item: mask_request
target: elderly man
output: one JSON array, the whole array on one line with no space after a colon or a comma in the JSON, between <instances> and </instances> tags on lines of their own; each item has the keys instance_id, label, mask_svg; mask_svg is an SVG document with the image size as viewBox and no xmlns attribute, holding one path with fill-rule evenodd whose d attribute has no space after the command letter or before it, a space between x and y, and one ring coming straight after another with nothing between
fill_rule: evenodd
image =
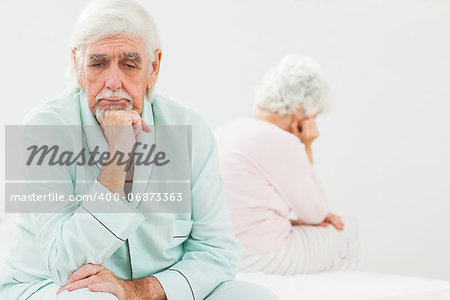
<instances>
[{"instance_id":1,"label":"elderly man","mask_svg":"<svg viewBox=\"0 0 450 300\"><path fill-rule=\"evenodd\" d=\"M115 213L98 211L88 203L58 207L57 213L31 213L21 215L18 226L17 242L5 262L0 281L0 299L244 299L276 299L274 295L263 287L233 280L240 258L241 248L233 236L219 171L215 142L208 126L199 115L187 108L152 92L160 69L161 52L156 28L149 14L136 2L124 0L95 1L84 10L77 23L72 38L73 72L77 88L66 97L46 103L28 118L26 125L55 125L59 128L69 125L82 127L78 143L85 145L92 152L100 134L100 147L112 153L118 151L125 153L135 150L136 142L150 131L158 131L155 125L191 125L190 157L185 160L190 165L189 184L189 212L146 212L127 198L106 204L115 207ZM35 187L41 191L71 195L128 195L138 192L151 192L154 185L150 181L148 166L133 162L126 169L115 160L108 164L62 164L49 173L62 181L54 185L43 180ZM76 137L69 134L61 137L67 144L75 143Z\"/></svg>"}]
</instances>

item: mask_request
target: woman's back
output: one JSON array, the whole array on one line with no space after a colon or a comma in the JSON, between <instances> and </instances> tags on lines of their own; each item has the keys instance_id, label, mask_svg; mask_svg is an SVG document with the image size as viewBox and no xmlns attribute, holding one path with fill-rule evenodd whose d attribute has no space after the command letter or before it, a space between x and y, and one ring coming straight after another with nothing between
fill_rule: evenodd
<instances>
[{"instance_id":1,"label":"woman's back","mask_svg":"<svg viewBox=\"0 0 450 300\"><path fill-rule=\"evenodd\" d=\"M280 248L286 245L290 239L291 225L288 216L292 210L304 223L314 224L321 222L328 211L326 200L319 184L312 166L309 162L303 145L296 136L268 122L253 118L241 118L224 125L216 131L222 175L224 180L225 192L232 216L234 232L245 248L244 255L251 254L263 254Z\"/></svg>"}]
</instances>

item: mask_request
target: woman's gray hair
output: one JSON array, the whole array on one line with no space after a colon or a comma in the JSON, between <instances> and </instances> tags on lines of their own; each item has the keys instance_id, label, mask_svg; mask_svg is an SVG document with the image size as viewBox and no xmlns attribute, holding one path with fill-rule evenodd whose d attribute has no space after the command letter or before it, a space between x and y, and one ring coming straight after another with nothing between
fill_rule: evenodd
<instances>
[{"instance_id":1,"label":"woman's gray hair","mask_svg":"<svg viewBox=\"0 0 450 300\"><path fill-rule=\"evenodd\" d=\"M75 52L76 62L71 58L69 73L71 84L70 88L75 89L80 89L77 80L83 61L83 55L88 45L104 38L119 35L124 35L129 37L142 39L145 47L149 65L151 65L154 59L154 54L157 49L161 49L160 41L158 31L154 20L144 7L137 2L132 0L97 0L92 2L83 10L76 23L70 42L70 48ZM147 89L147 97L151 101L151 91Z\"/></svg>"},{"instance_id":2,"label":"woman's gray hair","mask_svg":"<svg viewBox=\"0 0 450 300\"><path fill-rule=\"evenodd\" d=\"M280 115L293 114L297 109L302 108L307 116L311 116L323 112L329 108L327 85L320 72L319 66L313 59L296 55L288 55L279 63L277 67L267 72L261 85L256 88L256 103L255 107L257 112L266 111L277 113Z\"/></svg>"}]
</instances>

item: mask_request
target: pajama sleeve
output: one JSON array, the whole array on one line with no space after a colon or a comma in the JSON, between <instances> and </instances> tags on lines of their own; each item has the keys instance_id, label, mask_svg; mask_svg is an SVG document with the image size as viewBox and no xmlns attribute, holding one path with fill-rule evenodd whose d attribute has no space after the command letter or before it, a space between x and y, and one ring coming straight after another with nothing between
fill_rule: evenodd
<instances>
[{"instance_id":1,"label":"pajama sleeve","mask_svg":"<svg viewBox=\"0 0 450 300\"><path fill-rule=\"evenodd\" d=\"M99 202L79 201L68 201L51 203L48 213L41 213L31 212L24 215L32 223L32 229L40 249L40 255L53 281L58 285L64 285L71 273L86 263L102 264L114 253L145 219L143 215L138 212L125 200L118 199L101 205L107 205L108 211L113 211L117 213L109 213L98 206ZM25 176L32 179L40 178L38 181L31 180L26 183L28 193L44 194L54 193L63 196L66 200L75 195L76 175L75 166L71 166L63 166L55 165L50 168L38 167L29 169ZM83 196L93 199L101 195L113 198L113 194L104 186L96 180L86 184L91 186ZM52 115L41 114L27 122L28 127L43 124L54 124L59 120L55 117L52 123ZM71 148L78 138L64 131L64 126L61 127L60 145ZM33 136L26 135L25 139L27 143L31 142L39 144L39 139ZM42 165L48 165L48 154Z\"/></svg>"}]
</instances>

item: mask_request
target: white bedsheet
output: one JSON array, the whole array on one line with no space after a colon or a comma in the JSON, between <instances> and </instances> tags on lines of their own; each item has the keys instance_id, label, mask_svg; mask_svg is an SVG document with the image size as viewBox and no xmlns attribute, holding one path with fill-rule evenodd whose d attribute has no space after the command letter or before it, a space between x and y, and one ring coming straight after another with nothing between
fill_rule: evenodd
<instances>
[{"instance_id":1,"label":"white bedsheet","mask_svg":"<svg viewBox=\"0 0 450 300\"><path fill-rule=\"evenodd\" d=\"M412 277L400 276L379 273L357 272L326 272L317 274L288 276L265 275L260 273L238 274L237 279L260 284L270 289L283 300L287 299L292 300L298 299L313 300L450 300L450 281L443 281ZM15 216L11 215L0 221L0 266L4 256L8 253L14 236L15 228L14 222Z\"/></svg>"},{"instance_id":2,"label":"white bedsheet","mask_svg":"<svg viewBox=\"0 0 450 300\"><path fill-rule=\"evenodd\" d=\"M417 300L450 300L450 281L445 281L378 273L358 272L324 272L324 273L290 276L267 275L259 273L238 274L237 279L262 285L270 289L282 299L331 300Z\"/></svg>"}]
</instances>

